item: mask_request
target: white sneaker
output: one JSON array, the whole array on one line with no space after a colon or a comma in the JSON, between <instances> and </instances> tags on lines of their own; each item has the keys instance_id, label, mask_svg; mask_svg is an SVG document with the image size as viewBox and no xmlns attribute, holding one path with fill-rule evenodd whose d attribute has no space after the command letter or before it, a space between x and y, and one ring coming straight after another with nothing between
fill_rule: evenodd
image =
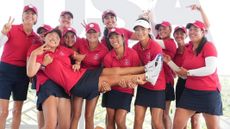
<instances>
[{"instance_id":1,"label":"white sneaker","mask_svg":"<svg viewBox=\"0 0 230 129\"><path fill-rule=\"evenodd\" d=\"M155 67L156 67L157 64L156 64L158 60L162 60L163 62L163 58L162 54L157 54L154 60L153 60L149 62L144 66L145 68L145 72L149 71L150 68Z\"/></svg>"},{"instance_id":2,"label":"white sneaker","mask_svg":"<svg viewBox=\"0 0 230 129\"><path fill-rule=\"evenodd\" d=\"M156 81L157 81L158 77L163 65L163 56L160 54L158 54L155 58L155 59L150 62L146 65L145 66L146 74L145 72L146 80L154 85L155 85Z\"/></svg>"}]
</instances>

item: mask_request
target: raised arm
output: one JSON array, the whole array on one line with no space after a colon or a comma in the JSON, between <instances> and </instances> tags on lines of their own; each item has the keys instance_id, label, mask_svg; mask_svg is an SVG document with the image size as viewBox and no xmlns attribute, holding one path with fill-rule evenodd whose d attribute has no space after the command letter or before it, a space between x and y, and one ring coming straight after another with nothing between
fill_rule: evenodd
<instances>
[{"instance_id":1,"label":"raised arm","mask_svg":"<svg viewBox=\"0 0 230 129\"><path fill-rule=\"evenodd\" d=\"M152 11L150 10L145 10L141 11L143 12L140 16L139 14L139 18L144 18L148 20L150 22L151 26L152 33L154 36L155 37L156 37L158 33L157 32L155 29L155 26L156 24L154 20L154 15Z\"/></svg>"},{"instance_id":2,"label":"raised arm","mask_svg":"<svg viewBox=\"0 0 230 129\"><path fill-rule=\"evenodd\" d=\"M28 60L27 61L27 75L28 77L32 77L35 76L39 69L40 69L41 65L45 65L44 66L48 65L49 62L48 61L44 63L38 63L37 60L37 56L41 55L42 54L47 50L49 49L45 47L47 46L45 44L36 49L32 51L30 56Z\"/></svg>"},{"instance_id":3,"label":"raised arm","mask_svg":"<svg viewBox=\"0 0 230 129\"><path fill-rule=\"evenodd\" d=\"M4 45L8 40L8 39L7 35L10 30L11 30L13 22L14 22L14 17L13 20L10 16L8 22L4 25L2 30L0 34L0 47Z\"/></svg>"},{"instance_id":4,"label":"raised arm","mask_svg":"<svg viewBox=\"0 0 230 129\"><path fill-rule=\"evenodd\" d=\"M187 7L192 9L190 10L196 10L200 12L202 19L207 29L207 31L210 26L210 24L208 18L203 9L200 5L194 4L191 5Z\"/></svg>"}]
</instances>

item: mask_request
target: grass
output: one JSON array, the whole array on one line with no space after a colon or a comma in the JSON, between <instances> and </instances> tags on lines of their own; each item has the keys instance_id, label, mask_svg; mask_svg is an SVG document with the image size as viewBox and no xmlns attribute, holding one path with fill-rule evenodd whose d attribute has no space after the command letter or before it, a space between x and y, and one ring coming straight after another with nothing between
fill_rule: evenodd
<instances>
[{"instance_id":1,"label":"grass","mask_svg":"<svg viewBox=\"0 0 230 129\"><path fill-rule=\"evenodd\" d=\"M229 100L230 96L230 75L226 76L222 76L221 75L220 80L222 87L222 92L221 90L223 104L223 108L224 116L230 117L230 98Z\"/></svg>"}]
</instances>

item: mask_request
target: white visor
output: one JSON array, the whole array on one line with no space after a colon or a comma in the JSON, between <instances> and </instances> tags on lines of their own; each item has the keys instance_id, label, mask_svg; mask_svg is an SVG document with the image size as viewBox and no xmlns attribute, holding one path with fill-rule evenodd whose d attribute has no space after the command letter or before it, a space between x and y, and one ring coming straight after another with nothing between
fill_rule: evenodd
<instances>
[{"instance_id":1,"label":"white visor","mask_svg":"<svg viewBox=\"0 0 230 129\"><path fill-rule=\"evenodd\" d=\"M135 27L140 26L146 28L150 28L150 24L146 21L141 19L140 20L136 20L136 23L135 21L133 29L135 29Z\"/></svg>"}]
</instances>

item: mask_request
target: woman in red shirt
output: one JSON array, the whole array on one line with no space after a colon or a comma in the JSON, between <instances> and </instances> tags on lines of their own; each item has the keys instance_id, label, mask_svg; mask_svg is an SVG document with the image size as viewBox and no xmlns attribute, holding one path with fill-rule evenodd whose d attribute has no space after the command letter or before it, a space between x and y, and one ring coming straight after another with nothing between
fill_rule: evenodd
<instances>
[{"instance_id":1,"label":"woman in red shirt","mask_svg":"<svg viewBox=\"0 0 230 129\"><path fill-rule=\"evenodd\" d=\"M156 79L156 83L155 84L147 83L143 85L138 87L136 96L135 105L135 116L134 129L140 129L142 128L147 108L150 108L151 116L151 123L153 128L156 129L162 129L163 127L163 111L165 108L165 93L166 83L164 69L160 69L159 73ZM151 30L150 28L150 24L146 19L140 18L135 22L134 29L139 42L133 46L133 49L136 50L140 58L142 65L145 65L150 61L155 58L159 54L163 54L162 49L159 44L158 44L153 40L151 39L149 34Z\"/></svg>"},{"instance_id":2,"label":"woman in red shirt","mask_svg":"<svg viewBox=\"0 0 230 129\"><path fill-rule=\"evenodd\" d=\"M157 75L159 70L155 71L155 68L161 68L162 60L154 60L149 63L151 64L148 68L146 73L144 75L145 67L140 67L118 68L99 68L94 70L86 69L80 69L76 71L76 69L72 69L72 66L69 57L74 54L73 50L67 48L60 45L61 33L59 29L54 29L46 34L45 40L45 44L40 47L36 49L32 52L27 64L27 75L30 77L36 75L41 65L46 59L46 63L47 62L43 71L49 78L59 85L64 88L66 92L72 94L73 96L92 99L98 96L99 92L103 91L107 91L111 86L118 85L122 78L128 82L123 86L133 87L139 84L144 84L147 79L150 83L152 79L151 73L156 73ZM52 118L49 113L51 113L55 107L48 108L51 111L46 111L46 116L49 116L51 120ZM106 87L102 86L104 81L110 83ZM46 99L49 99L49 102L55 102L51 96ZM155 62L160 65L155 66ZM146 74L149 76L146 78Z\"/></svg>"},{"instance_id":3,"label":"woman in red shirt","mask_svg":"<svg viewBox=\"0 0 230 129\"><path fill-rule=\"evenodd\" d=\"M188 120L191 116L197 112L203 113L203 116L206 122L207 129L215 128L219 128L219 116L223 114L222 109L222 102L220 92L221 88L217 73L217 67L216 69L217 59L217 52L214 44L208 41L205 36L206 28L204 24L200 21L195 21L195 22L187 24L186 28L190 29L188 34L191 41L189 43L184 52L184 56L182 66L177 73L181 76L188 77L185 84L185 88L181 96L175 115L173 129L180 129L184 128Z\"/></svg>"},{"instance_id":4,"label":"woman in red shirt","mask_svg":"<svg viewBox=\"0 0 230 129\"><path fill-rule=\"evenodd\" d=\"M9 100L12 92L14 102L13 113L12 124L12 128L17 129L19 128L21 119L21 112L24 100L26 100L29 81L29 79L26 75L26 58L27 52L31 45L35 42L39 40L39 38L33 30L33 26L36 25L38 12L36 7L32 5L28 5L24 7L22 15L22 24L18 25L12 25L14 20L9 19L8 23L4 25L0 35L0 46L4 46L0 64L0 129L5 128L5 124L8 114Z\"/></svg>"},{"instance_id":5,"label":"woman in red shirt","mask_svg":"<svg viewBox=\"0 0 230 129\"><path fill-rule=\"evenodd\" d=\"M101 41L103 45L104 44L108 49L109 50L113 49L112 48L112 47L109 41L108 34L110 30L111 29L115 27L117 27L117 17L116 13L112 10L105 10L102 15L102 22L104 23L105 27L103 34L103 37ZM135 33L125 28L119 28L123 31L125 39L125 44L128 48L128 40L130 39L135 40L137 39Z\"/></svg>"},{"instance_id":6,"label":"woman in red shirt","mask_svg":"<svg viewBox=\"0 0 230 129\"><path fill-rule=\"evenodd\" d=\"M102 102L102 106L106 108L107 112L106 123L106 127L109 129L115 128L116 127L120 129L126 129L126 116L129 111L130 113L130 107L132 99L134 93L134 89L127 88L123 88L119 86L114 86L110 91L103 94ZM125 67L140 66L140 60L138 55L136 51L134 49L126 47L125 42L124 35L122 30L118 28L115 28L111 29L108 35L109 40L111 45L113 49L106 55L103 61L103 64L105 68L118 67Z\"/></svg>"}]
</instances>

